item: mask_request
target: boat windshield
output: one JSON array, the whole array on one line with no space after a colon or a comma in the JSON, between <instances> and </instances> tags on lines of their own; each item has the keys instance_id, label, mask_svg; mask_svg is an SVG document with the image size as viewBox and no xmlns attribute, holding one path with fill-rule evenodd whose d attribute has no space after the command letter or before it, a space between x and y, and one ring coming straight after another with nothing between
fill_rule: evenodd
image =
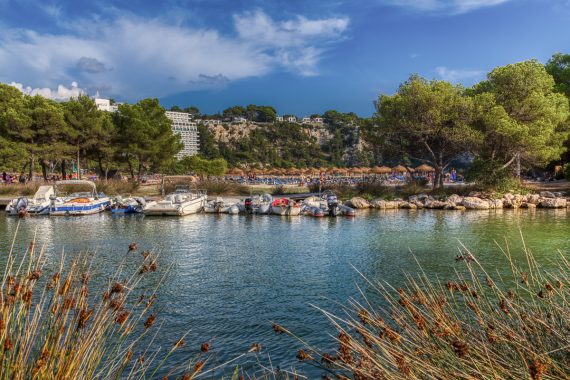
<instances>
[{"instance_id":1,"label":"boat windshield","mask_svg":"<svg viewBox=\"0 0 570 380\"><path fill-rule=\"evenodd\" d=\"M66 196L69 198L88 198L92 197L93 194L90 192L75 192L68 195Z\"/></svg>"}]
</instances>

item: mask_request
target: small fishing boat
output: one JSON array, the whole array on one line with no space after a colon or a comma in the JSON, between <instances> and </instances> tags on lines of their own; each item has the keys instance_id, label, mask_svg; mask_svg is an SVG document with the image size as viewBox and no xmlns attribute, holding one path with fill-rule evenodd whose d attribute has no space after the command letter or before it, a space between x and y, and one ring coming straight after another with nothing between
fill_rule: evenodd
<instances>
[{"instance_id":1,"label":"small fishing boat","mask_svg":"<svg viewBox=\"0 0 570 380\"><path fill-rule=\"evenodd\" d=\"M140 197L131 197L123 198L119 196L114 199L113 205L110 206L110 211L114 214L123 214L142 213L143 209L146 204L145 198Z\"/></svg>"},{"instance_id":2,"label":"small fishing boat","mask_svg":"<svg viewBox=\"0 0 570 380\"><path fill-rule=\"evenodd\" d=\"M94 214L101 212L111 205L111 199L102 193L97 193L96 186L94 182L83 180L66 180L62 181L56 181L54 188L56 193L50 196L51 203L49 211L50 215L57 216L69 215L74 216ZM62 193L69 188L87 188L87 190L73 192L67 195Z\"/></svg>"},{"instance_id":3,"label":"small fishing boat","mask_svg":"<svg viewBox=\"0 0 570 380\"><path fill-rule=\"evenodd\" d=\"M338 199L334 193L328 191L319 196L313 196L305 199L303 203L307 208L313 207L314 208L320 208L324 213L326 215L333 217L340 216L338 215L345 216L354 217L356 214L355 210L351 208L340 203Z\"/></svg>"},{"instance_id":4,"label":"small fishing boat","mask_svg":"<svg viewBox=\"0 0 570 380\"><path fill-rule=\"evenodd\" d=\"M285 216L295 216L301 214L301 207L298 203L288 198L278 198L271 203L271 211L273 214Z\"/></svg>"},{"instance_id":5,"label":"small fishing boat","mask_svg":"<svg viewBox=\"0 0 570 380\"><path fill-rule=\"evenodd\" d=\"M7 214L13 216L20 215L18 216L35 215L48 215L51 203L50 198L54 194L54 190L53 186L43 185L45 186L40 186L32 198L22 197L15 198L7 205L6 210Z\"/></svg>"},{"instance_id":6,"label":"small fishing boat","mask_svg":"<svg viewBox=\"0 0 570 380\"><path fill-rule=\"evenodd\" d=\"M323 210L319 207L311 206L304 204L301 206L303 215L306 215L314 217L324 217L325 214Z\"/></svg>"},{"instance_id":7,"label":"small fishing boat","mask_svg":"<svg viewBox=\"0 0 570 380\"><path fill-rule=\"evenodd\" d=\"M271 213L271 203L273 202L273 198L270 194L265 194L261 195L257 194L250 197L245 198L243 202L239 204L240 211L249 214L256 214L263 215Z\"/></svg>"},{"instance_id":8,"label":"small fishing boat","mask_svg":"<svg viewBox=\"0 0 570 380\"><path fill-rule=\"evenodd\" d=\"M183 216L196 213L203 209L207 202L207 196L205 191L197 190L193 191L192 192L188 186L178 186L174 192L168 195L163 199L159 201L155 201L147 203L142 212L146 215L165 216Z\"/></svg>"},{"instance_id":9,"label":"small fishing boat","mask_svg":"<svg viewBox=\"0 0 570 380\"><path fill-rule=\"evenodd\" d=\"M204 213L219 213L234 214L238 214L240 210L239 205L238 207L239 201L238 199L232 199L217 197L215 199L208 202L204 207Z\"/></svg>"}]
</instances>

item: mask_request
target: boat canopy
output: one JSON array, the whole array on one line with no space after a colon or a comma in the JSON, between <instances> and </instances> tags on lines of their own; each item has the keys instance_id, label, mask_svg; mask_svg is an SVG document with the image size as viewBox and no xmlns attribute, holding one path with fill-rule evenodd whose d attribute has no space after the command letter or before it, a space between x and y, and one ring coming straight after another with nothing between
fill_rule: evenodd
<instances>
[{"instance_id":1,"label":"boat canopy","mask_svg":"<svg viewBox=\"0 0 570 380\"><path fill-rule=\"evenodd\" d=\"M95 197L96 193L96 186L94 182L86 180L64 180L60 181L56 181L55 184L56 193L58 192L58 188L60 188L63 186L87 186L91 188L91 192Z\"/></svg>"}]
</instances>

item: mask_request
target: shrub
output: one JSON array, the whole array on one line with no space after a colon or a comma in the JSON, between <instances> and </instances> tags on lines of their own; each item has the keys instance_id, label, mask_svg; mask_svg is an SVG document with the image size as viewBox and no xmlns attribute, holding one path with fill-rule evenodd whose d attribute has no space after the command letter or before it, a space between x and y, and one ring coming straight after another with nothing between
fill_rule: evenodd
<instances>
[{"instance_id":1,"label":"shrub","mask_svg":"<svg viewBox=\"0 0 570 380\"><path fill-rule=\"evenodd\" d=\"M522 188L519 180L513 176L512 170L509 168L504 168L501 162L477 158L473 162L467 172L465 177L468 182L473 182L482 190L488 191L505 192Z\"/></svg>"},{"instance_id":2,"label":"shrub","mask_svg":"<svg viewBox=\"0 0 570 380\"><path fill-rule=\"evenodd\" d=\"M29 196L34 195L37 190L42 183L36 182L30 182L32 183L20 184L0 184L0 195L24 196Z\"/></svg>"},{"instance_id":3,"label":"shrub","mask_svg":"<svg viewBox=\"0 0 570 380\"><path fill-rule=\"evenodd\" d=\"M299 359L321 367L330 372L333 378L382 379L556 379L568 378L570 374L570 357L567 350L570 342L570 292L568 285L570 278L570 264L560 252L558 266L554 271L540 267L529 250L525 248L526 264L519 266L512 262L507 266L512 272L505 276L486 270L468 250L462 248L455 260L465 267L464 274L457 273L446 282L428 279L425 274L414 277L408 276L405 287L396 290L381 281L367 281L372 295L362 302L352 301L347 316L337 317L326 313L338 332L338 350L330 355L308 346L297 355Z\"/></svg>"},{"instance_id":4,"label":"shrub","mask_svg":"<svg viewBox=\"0 0 570 380\"><path fill-rule=\"evenodd\" d=\"M570 163L567 163L563 165L562 170L563 175L565 179L570 181Z\"/></svg>"},{"instance_id":5,"label":"shrub","mask_svg":"<svg viewBox=\"0 0 570 380\"><path fill-rule=\"evenodd\" d=\"M140 186L139 182L135 181L124 181L116 180L100 181L95 181L98 192L102 192L108 195L115 195L130 194L134 193L139 190Z\"/></svg>"},{"instance_id":6,"label":"shrub","mask_svg":"<svg viewBox=\"0 0 570 380\"><path fill-rule=\"evenodd\" d=\"M282 185L277 185L272 188L271 195L281 195L285 194L286 191L284 186Z\"/></svg>"}]
</instances>

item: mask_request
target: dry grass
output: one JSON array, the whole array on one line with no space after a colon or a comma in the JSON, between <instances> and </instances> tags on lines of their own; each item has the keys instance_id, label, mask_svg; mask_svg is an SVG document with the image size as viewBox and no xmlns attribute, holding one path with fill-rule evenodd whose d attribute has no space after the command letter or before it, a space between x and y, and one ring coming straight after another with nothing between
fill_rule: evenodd
<instances>
[{"instance_id":1,"label":"dry grass","mask_svg":"<svg viewBox=\"0 0 570 380\"><path fill-rule=\"evenodd\" d=\"M158 357L160 350L151 350L158 332L156 325L157 312L154 307L157 284L145 296L141 296L139 288L148 279L149 283L160 284L157 271L157 256L149 252L139 252L134 243L129 246L124 259L104 289L91 286L90 260L85 256L79 256L71 260L61 257L58 268L51 273L45 271L46 252L32 241L24 254L19 255L10 250L2 277L0 303L0 379L67 379L120 378L137 379L152 378L172 353L183 345L183 336L172 340L162 355ZM199 357L175 367L170 373L190 379L204 371L205 358ZM133 272L129 273L123 268L132 267L132 261L138 261Z\"/></svg>"},{"instance_id":2,"label":"dry grass","mask_svg":"<svg viewBox=\"0 0 570 380\"><path fill-rule=\"evenodd\" d=\"M32 182L34 183L20 184L0 184L0 195L19 196L17 195L26 196L34 195L38 188L39 188L40 184L39 182Z\"/></svg>"},{"instance_id":3,"label":"dry grass","mask_svg":"<svg viewBox=\"0 0 570 380\"><path fill-rule=\"evenodd\" d=\"M330 378L367 380L378 379L569 379L570 372L570 264L561 253L558 257L559 268L547 271L535 261L531 251L525 248L526 264L521 266L515 265L507 248L502 250L511 263L511 274L507 276L492 275L480 264L472 253L463 247L456 260L466 265L466 271L447 282L431 281L425 274L407 278L406 287L395 289L384 283L367 281L373 293L360 302L352 301L345 318L325 313L337 330L338 350L332 354L324 353L308 345L296 355L299 360L321 367Z\"/></svg>"}]
</instances>

